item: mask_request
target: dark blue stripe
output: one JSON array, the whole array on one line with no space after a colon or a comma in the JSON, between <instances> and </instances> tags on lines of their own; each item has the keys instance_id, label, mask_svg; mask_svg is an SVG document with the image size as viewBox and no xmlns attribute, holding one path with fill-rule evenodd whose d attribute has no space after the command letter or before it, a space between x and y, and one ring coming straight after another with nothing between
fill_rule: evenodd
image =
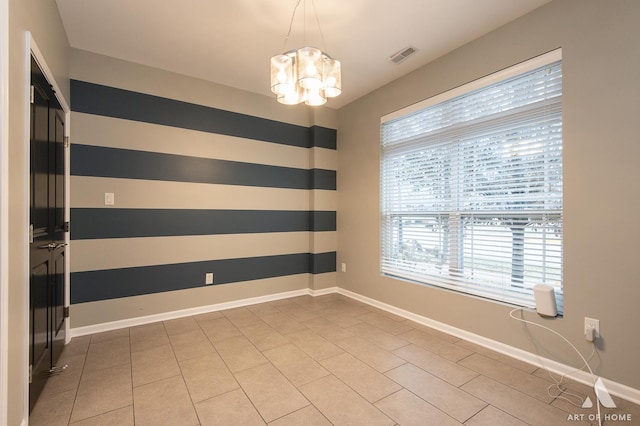
<instances>
[{"instance_id":1,"label":"dark blue stripe","mask_svg":"<svg viewBox=\"0 0 640 426\"><path fill-rule=\"evenodd\" d=\"M311 147L312 141L309 134L309 128L224 110L111 87L77 80L71 80L71 107L72 111L189 129L301 147ZM321 144L331 144L329 131L319 130L324 135L319 139Z\"/></svg>"},{"instance_id":2,"label":"dark blue stripe","mask_svg":"<svg viewBox=\"0 0 640 426\"><path fill-rule=\"evenodd\" d=\"M336 252L329 252L325 253L313 254L310 259L311 264L310 267L310 272L314 274L318 274L332 272L336 272L337 257Z\"/></svg>"},{"instance_id":3,"label":"dark blue stripe","mask_svg":"<svg viewBox=\"0 0 640 426\"><path fill-rule=\"evenodd\" d=\"M310 126L311 142L311 147L318 147L336 150L337 148L337 131L334 129L327 128L319 126Z\"/></svg>"},{"instance_id":4,"label":"dark blue stripe","mask_svg":"<svg viewBox=\"0 0 640 426\"><path fill-rule=\"evenodd\" d=\"M233 210L140 209L97 208L71 208L71 240L169 236L231 234L312 231L336 231L336 211L311 211Z\"/></svg>"},{"instance_id":5,"label":"dark blue stripe","mask_svg":"<svg viewBox=\"0 0 640 426\"><path fill-rule=\"evenodd\" d=\"M331 170L314 169L310 170L205 158L161 153L76 144L71 145L71 175L185 182L187 182L298 189L336 189L336 172Z\"/></svg>"},{"instance_id":6,"label":"dark blue stripe","mask_svg":"<svg viewBox=\"0 0 640 426\"><path fill-rule=\"evenodd\" d=\"M307 273L335 272L335 252L316 254L305 253L247 258L216 260L186 263L81 272L75 272L70 275L71 304L73 304L134 296L200 287L204 287L205 274L211 271L214 275L214 285Z\"/></svg>"},{"instance_id":7,"label":"dark blue stripe","mask_svg":"<svg viewBox=\"0 0 640 426\"><path fill-rule=\"evenodd\" d=\"M318 232L325 231L335 231L337 226L336 213L335 211L310 211L310 231Z\"/></svg>"},{"instance_id":8,"label":"dark blue stripe","mask_svg":"<svg viewBox=\"0 0 640 426\"><path fill-rule=\"evenodd\" d=\"M337 182L336 175L336 171L331 170L319 169L312 169L310 172L311 175L310 180L310 189L335 190L337 189L336 182Z\"/></svg>"}]
</instances>

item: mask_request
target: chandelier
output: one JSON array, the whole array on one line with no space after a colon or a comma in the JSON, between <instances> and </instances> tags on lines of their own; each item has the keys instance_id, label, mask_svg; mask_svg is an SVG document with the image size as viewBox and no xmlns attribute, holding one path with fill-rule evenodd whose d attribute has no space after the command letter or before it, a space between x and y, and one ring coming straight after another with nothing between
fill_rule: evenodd
<instances>
[{"instance_id":1,"label":"chandelier","mask_svg":"<svg viewBox=\"0 0 640 426\"><path fill-rule=\"evenodd\" d=\"M306 46L301 48L288 51L272 57L270 62L271 74L271 90L277 97L278 102L288 105L295 105L303 102L307 105L314 106L322 105L327 102L327 98L335 97L341 94L341 65L339 61L330 57L326 52L314 47ZM302 0L298 0L294 9L289 28L285 41L285 46L290 35L297 8ZM324 45L324 39L313 0L311 0L321 36ZM306 24L305 26L305 44L306 42Z\"/></svg>"}]
</instances>

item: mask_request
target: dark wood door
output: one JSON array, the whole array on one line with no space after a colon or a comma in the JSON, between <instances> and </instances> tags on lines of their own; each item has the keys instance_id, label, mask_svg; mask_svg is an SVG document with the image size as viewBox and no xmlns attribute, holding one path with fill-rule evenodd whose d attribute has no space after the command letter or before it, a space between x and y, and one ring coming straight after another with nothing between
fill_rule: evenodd
<instances>
[{"instance_id":1,"label":"dark wood door","mask_svg":"<svg viewBox=\"0 0 640 426\"><path fill-rule=\"evenodd\" d=\"M65 336L65 229L64 215L65 209L64 138L65 116L52 88L32 57L31 83L32 87L30 156L30 273L29 293L30 297L29 326L30 406L31 410L47 379L52 371L56 371L55 365L64 344Z\"/></svg>"},{"instance_id":2,"label":"dark wood door","mask_svg":"<svg viewBox=\"0 0 640 426\"><path fill-rule=\"evenodd\" d=\"M51 253L51 263L53 268L51 274L52 342L53 340L52 367L55 366L64 345L65 337L65 259L66 252L65 197L65 119L64 112L59 104L54 108L50 108L50 159L49 212L52 222L52 229L51 241L56 244Z\"/></svg>"}]
</instances>

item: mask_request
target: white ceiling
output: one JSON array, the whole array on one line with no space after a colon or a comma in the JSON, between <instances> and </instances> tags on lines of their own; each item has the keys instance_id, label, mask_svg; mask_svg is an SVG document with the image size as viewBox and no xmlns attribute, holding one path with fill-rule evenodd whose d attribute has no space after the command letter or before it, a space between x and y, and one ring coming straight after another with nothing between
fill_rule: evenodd
<instances>
[{"instance_id":1,"label":"white ceiling","mask_svg":"<svg viewBox=\"0 0 640 426\"><path fill-rule=\"evenodd\" d=\"M72 47L183 74L260 94L270 95L269 60L271 56L306 44L317 46L342 62L342 95L329 100L327 107L339 108L375 89L546 3L551 0L302 0L293 22L291 35L285 47L285 40L296 0L56 0L69 42ZM391 63L387 58L408 45L420 50L400 64ZM313 10L314 2L324 39L323 43Z\"/></svg>"}]
</instances>

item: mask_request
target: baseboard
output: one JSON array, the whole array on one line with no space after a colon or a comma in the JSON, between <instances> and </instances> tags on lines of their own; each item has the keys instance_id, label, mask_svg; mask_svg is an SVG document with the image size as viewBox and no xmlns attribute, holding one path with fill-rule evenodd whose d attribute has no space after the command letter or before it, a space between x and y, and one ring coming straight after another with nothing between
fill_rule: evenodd
<instances>
[{"instance_id":1,"label":"baseboard","mask_svg":"<svg viewBox=\"0 0 640 426\"><path fill-rule=\"evenodd\" d=\"M574 380L588 386L593 386L594 380L591 374L581 370L576 372L575 368L537 355L523 350L449 325L396 307L342 288L336 288L337 293L418 323L460 338L514 358L561 375L565 375ZM605 378L601 378L609 393L636 404L640 404L640 390L613 381Z\"/></svg>"},{"instance_id":2,"label":"baseboard","mask_svg":"<svg viewBox=\"0 0 640 426\"><path fill-rule=\"evenodd\" d=\"M316 290L309 290L309 294L315 297L324 295L331 294L339 293L340 288L336 287L329 287L331 288L327 288Z\"/></svg>"},{"instance_id":3,"label":"baseboard","mask_svg":"<svg viewBox=\"0 0 640 426\"><path fill-rule=\"evenodd\" d=\"M157 314L132 318L70 329L71 337L76 337L109 331L163 321L201 314L236 308L251 305L289 298L305 295L314 295L310 289L301 289L292 291L267 295L216 304Z\"/></svg>"},{"instance_id":4,"label":"baseboard","mask_svg":"<svg viewBox=\"0 0 640 426\"><path fill-rule=\"evenodd\" d=\"M339 287L331 287L317 290L304 289L274 294L176 311L81 327L71 329L71 336L75 337L157 322L206 313L306 295L310 295L314 297L337 293L415 322L435 329L471 342L511 357L548 370L557 374L564 375L576 381L592 387L594 380L589 373L582 371L575 372L575 368L534 354L523 350L449 325L396 307ZM605 378L601 378L609 393L636 404L640 404L640 390L613 381Z\"/></svg>"}]
</instances>

